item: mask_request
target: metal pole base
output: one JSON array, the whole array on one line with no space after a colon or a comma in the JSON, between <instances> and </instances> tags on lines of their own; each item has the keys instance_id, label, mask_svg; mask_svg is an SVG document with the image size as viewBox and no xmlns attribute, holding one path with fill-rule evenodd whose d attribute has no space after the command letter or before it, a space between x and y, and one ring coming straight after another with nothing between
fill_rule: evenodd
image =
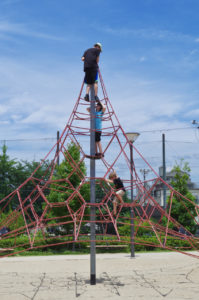
<instances>
[{"instance_id":1,"label":"metal pole base","mask_svg":"<svg viewBox=\"0 0 199 300\"><path fill-rule=\"evenodd\" d=\"M95 274L91 274L90 281L91 286L92 285L96 285L96 275Z\"/></svg>"}]
</instances>

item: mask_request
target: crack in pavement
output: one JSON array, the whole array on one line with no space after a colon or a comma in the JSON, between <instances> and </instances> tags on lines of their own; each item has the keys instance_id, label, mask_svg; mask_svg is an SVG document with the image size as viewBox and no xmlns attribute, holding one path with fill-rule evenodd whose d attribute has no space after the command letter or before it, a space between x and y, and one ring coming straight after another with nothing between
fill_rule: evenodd
<instances>
[{"instance_id":1,"label":"crack in pavement","mask_svg":"<svg viewBox=\"0 0 199 300\"><path fill-rule=\"evenodd\" d=\"M40 279L40 283L36 290L34 294L34 295L29 299L34 300L40 289L43 284L46 274L47 273L43 273L42 279L41 277Z\"/></svg>"},{"instance_id":2,"label":"crack in pavement","mask_svg":"<svg viewBox=\"0 0 199 300\"><path fill-rule=\"evenodd\" d=\"M113 288L113 292L114 290L115 292L118 296L121 296L119 290L118 291L118 286L122 286L123 285L119 282L114 282L114 278L111 278L108 274L107 272L103 272L102 275L103 275L105 280L109 282Z\"/></svg>"},{"instance_id":3,"label":"crack in pavement","mask_svg":"<svg viewBox=\"0 0 199 300\"><path fill-rule=\"evenodd\" d=\"M168 291L167 293L163 293L156 287L155 286L153 283L146 279L144 275L143 274L139 274L136 270L135 273L135 274L141 278L144 282L145 283L147 284L157 292L163 297L167 297L173 290L173 288Z\"/></svg>"},{"instance_id":4,"label":"crack in pavement","mask_svg":"<svg viewBox=\"0 0 199 300\"><path fill-rule=\"evenodd\" d=\"M78 273L74 272L74 277L68 277L67 280L67 289L70 290L75 290L75 297L77 298L83 295L86 291L86 284L84 279L82 279L79 275L78 277Z\"/></svg>"},{"instance_id":5,"label":"crack in pavement","mask_svg":"<svg viewBox=\"0 0 199 300\"><path fill-rule=\"evenodd\" d=\"M18 294L23 296L27 298L28 299L32 299L30 297L22 293L18 293Z\"/></svg>"},{"instance_id":6,"label":"crack in pavement","mask_svg":"<svg viewBox=\"0 0 199 300\"><path fill-rule=\"evenodd\" d=\"M159 268L144 272L142 269L132 270L134 271L127 274L123 272L122 275L118 275L118 272L113 273L107 272L102 272L97 279L97 291L103 289L106 296L106 298L110 297L118 297L122 298L123 294L127 293L126 290L130 290L133 286L140 291L144 290L147 295L151 293L158 298L169 298L175 294L180 294L182 298L180 299L189 299L182 293L182 287L188 287L191 292L192 285L196 294L198 290L197 286L198 280L194 275L198 273L199 265L192 266L188 269L180 270L182 272L177 272L178 269L172 269ZM48 295L62 295L61 299L65 299L64 296L70 294L71 297L78 298L86 297L90 299L94 297L94 289L90 285L90 281L88 280L88 276L83 273L73 272L74 273L65 272L49 274L40 272L33 274L11 272L0 274L0 297L5 295L9 298L11 294L14 300L14 295L19 295L20 299L29 300L44 299ZM172 276L168 281L166 280L168 276ZM172 282L174 278L176 282Z\"/></svg>"},{"instance_id":7,"label":"crack in pavement","mask_svg":"<svg viewBox=\"0 0 199 300\"><path fill-rule=\"evenodd\" d=\"M186 279L191 283L196 283L194 281L189 278L189 277L191 274L192 273L199 268L197 267L193 268L186 274Z\"/></svg>"},{"instance_id":8,"label":"crack in pavement","mask_svg":"<svg viewBox=\"0 0 199 300\"><path fill-rule=\"evenodd\" d=\"M186 279L191 283L195 283L189 278L189 275L196 269L194 269L190 270L186 275Z\"/></svg>"},{"instance_id":9,"label":"crack in pavement","mask_svg":"<svg viewBox=\"0 0 199 300\"><path fill-rule=\"evenodd\" d=\"M107 272L103 272L96 281L97 285L102 283L105 289L113 294L120 296L121 296L118 288L125 285L119 281L118 277L110 277ZM77 297L82 296L83 293L86 293L88 285L89 287L90 285L90 281L84 279L79 276L79 279L77 273L74 273L75 277L76 278L70 278L73 283L74 281L75 285L75 296ZM79 291L79 287L81 286L82 292Z\"/></svg>"}]
</instances>

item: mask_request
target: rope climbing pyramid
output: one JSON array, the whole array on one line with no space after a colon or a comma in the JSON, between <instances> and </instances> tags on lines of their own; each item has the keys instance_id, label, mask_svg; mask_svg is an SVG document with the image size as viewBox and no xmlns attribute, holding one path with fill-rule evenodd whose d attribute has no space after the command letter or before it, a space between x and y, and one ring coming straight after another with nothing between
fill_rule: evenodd
<instances>
[{"instance_id":1,"label":"rope climbing pyramid","mask_svg":"<svg viewBox=\"0 0 199 300\"><path fill-rule=\"evenodd\" d=\"M90 240L90 223L95 222L96 231L95 239L96 245L128 245L133 244L145 249L160 248L177 251L199 258L198 252L199 248L199 239L195 237L193 233L173 218L172 213L174 202L178 201L179 205L183 206L185 213L199 226L199 206L193 201L185 197L168 185L153 169L129 140L121 126L108 97L102 77L99 71L100 87L100 102L105 109L102 118L102 141L103 149L101 154L90 157L89 143L91 132L90 121L93 116L89 110L90 102L85 101L83 95L84 81L82 84L79 96L68 121L59 139L29 178L10 194L0 201L0 229L3 233L0 237L0 253L1 257L13 255L22 252L39 248L66 247L76 244L82 247L88 247ZM131 162L129 158L129 148L130 144L136 156L151 172L151 180L143 181L138 174L135 161ZM169 191L166 208L162 208L154 197L154 192L161 186ZM95 159L96 167L96 173L95 178L91 178L87 173L90 159ZM95 180L95 203L90 203L90 188L91 180ZM126 175L118 180L123 185L118 188L117 184L112 184L110 174L116 174L116 180L121 173ZM95 221L90 219L91 207L95 207ZM132 240L129 232L133 225L134 232ZM132 202L129 196L132 191L134 196ZM123 192L118 199L118 197L118 191ZM186 252L186 250L195 250L195 252ZM47 160L50 163L44 168ZM41 177L37 176L44 170ZM158 214L158 218L153 217Z\"/></svg>"}]
</instances>

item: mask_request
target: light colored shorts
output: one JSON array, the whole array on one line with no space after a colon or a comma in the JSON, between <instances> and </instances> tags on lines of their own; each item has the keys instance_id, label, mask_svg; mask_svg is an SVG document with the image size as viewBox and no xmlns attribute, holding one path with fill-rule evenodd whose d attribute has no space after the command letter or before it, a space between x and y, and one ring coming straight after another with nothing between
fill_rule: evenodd
<instances>
[{"instance_id":1,"label":"light colored shorts","mask_svg":"<svg viewBox=\"0 0 199 300\"><path fill-rule=\"evenodd\" d=\"M125 193L125 191L124 190L120 190L116 192L116 194L121 196L122 198L123 196ZM117 197L116 195L113 200L113 204L114 203L120 204L120 202L118 198Z\"/></svg>"}]
</instances>

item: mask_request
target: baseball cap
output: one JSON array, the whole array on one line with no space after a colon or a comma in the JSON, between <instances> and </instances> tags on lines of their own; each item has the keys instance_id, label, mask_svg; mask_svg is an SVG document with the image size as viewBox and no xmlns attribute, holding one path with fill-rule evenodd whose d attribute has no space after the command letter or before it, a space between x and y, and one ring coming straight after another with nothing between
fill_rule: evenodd
<instances>
[{"instance_id":1,"label":"baseball cap","mask_svg":"<svg viewBox=\"0 0 199 300\"><path fill-rule=\"evenodd\" d=\"M99 46L102 53L102 44L98 42L97 43L96 42L94 46Z\"/></svg>"}]
</instances>

